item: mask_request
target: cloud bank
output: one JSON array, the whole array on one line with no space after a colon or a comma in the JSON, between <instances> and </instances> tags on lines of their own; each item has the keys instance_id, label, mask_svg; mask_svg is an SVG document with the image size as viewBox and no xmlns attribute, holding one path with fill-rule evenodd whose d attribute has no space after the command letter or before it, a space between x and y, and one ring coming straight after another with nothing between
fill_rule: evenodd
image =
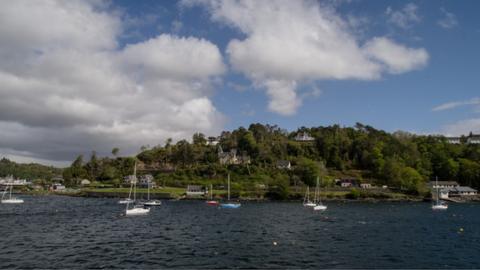
<instances>
[{"instance_id":1,"label":"cloud bank","mask_svg":"<svg viewBox=\"0 0 480 270\"><path fill-rule=\"evenodd\" d=\"M256 87L265 89L269 102L268 107L270 111L283 115L293 115L302 103L302 99L297 92L297 87L309 81L324 80L372 80L379 79L384 73L398 74L422 68L427 64L429 56L424 48L409 48L386 37L375 37L365 42L360 42L347 22L330 7L322 6L316 1L291 1L287 0L255 1L185 0L183 6L201 5L207 9L213 21L234 28L244 34L245 38L230 40L226 50L230 64L235 71L242 73L252 81Z\"/></svg>"},{"instance_id":2,"label":"cloud bank","mask_svg":"<svg viewBox=\"0 0 480 270\"><path fill-rule=\"evenodd\" d=\"M115 12L108 11L109 6L99 1L64 1L44 0L34 1L0 1L0 96L0 154L40 160L72 160L77 154L94 149L101 154L108 154L113 147L119 147L124 154L134 154L142 144L157 145L169 137L176 139L185 138L197 131L208 133L219 132L225 118L216 109L210 99L215 78L225 72L222 56L217 46L206 40L190 37L181 37L164 34L145 41L120 47L118 41L123 29L122 18Z\"/></svg>"}]
</instances>

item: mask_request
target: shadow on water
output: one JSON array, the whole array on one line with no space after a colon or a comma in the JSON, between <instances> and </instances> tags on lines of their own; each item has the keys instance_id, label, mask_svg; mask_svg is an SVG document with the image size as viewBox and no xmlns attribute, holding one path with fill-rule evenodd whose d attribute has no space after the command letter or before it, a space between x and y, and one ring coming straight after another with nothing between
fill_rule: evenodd
<instances>
[{"instance_id":1,"label":"shadow on water","mask_svg":"<svg viewBox=\"0 0 480 270\"><path fill-rule=\"evenodd\" d=\"M480 217L478 213L479 204L464 204L452 205L446 212L432 212L428 203L329 203L326 212L315 212L297 203L244 203L240 209L222 209L197 201L164 201L162 206L153 208L148 216L124 217L125 205L119 205L115 199L72 198L56 196L25 197L24 205L0 205L0 229L3 237L0 246L0 268L227 268L479 268L480 259L476 254L480 247Z\"/></svg>"}]
</instances>

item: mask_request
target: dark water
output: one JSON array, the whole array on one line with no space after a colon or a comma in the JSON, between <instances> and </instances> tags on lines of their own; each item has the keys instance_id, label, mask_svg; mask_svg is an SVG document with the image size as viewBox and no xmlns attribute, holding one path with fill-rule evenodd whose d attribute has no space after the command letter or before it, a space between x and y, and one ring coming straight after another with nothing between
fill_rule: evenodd
<instances>
[{"instance_id":1,"label":"dark water","mask_svg":"<svg viewBox=\"0 0 480 270\"><path fill-rule=\"evenodd\" d=\"M160 207L152 209L150 215L142 217L123 217L124 206L118 205L116 199L97 199L49 196L45 197L25 197L24 205L0 205L0 268L338 268L480 268L480 204L454 204L445 212L432 212L428 203L329 203L327 212L317 213L305 208L299 203L246 203L239 209L217 209L201 202L167 201Z\"/></svg>"}]
</instances>

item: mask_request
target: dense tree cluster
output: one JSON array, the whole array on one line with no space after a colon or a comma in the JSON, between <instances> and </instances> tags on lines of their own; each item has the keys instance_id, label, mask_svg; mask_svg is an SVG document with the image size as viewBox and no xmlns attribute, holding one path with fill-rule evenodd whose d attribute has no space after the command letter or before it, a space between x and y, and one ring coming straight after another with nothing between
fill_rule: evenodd
<instances>
[{"instance_id":1,"label":"dense tree cluster","mask_svg":"<svg viewBox=\"0 0 480 270\"><path fill-rule=\"evenodd\" d=\"M0 177L10 176L10 175L16 178L27 179L31 180L40 179L49 180L54 177L62 174L62 169L55 168L50 166L45 166L37 164L19 164L9 160L10 159L2 158L0 161Z\"/></svg>"}]
</instances>

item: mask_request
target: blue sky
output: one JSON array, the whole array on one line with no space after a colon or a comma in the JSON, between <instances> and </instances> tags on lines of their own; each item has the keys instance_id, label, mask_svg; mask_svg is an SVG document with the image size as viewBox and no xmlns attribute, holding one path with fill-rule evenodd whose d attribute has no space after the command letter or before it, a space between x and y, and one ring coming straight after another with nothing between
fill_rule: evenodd
<instances>
[{"instance_id":1,"label":"blue sky","mask_svg":"<svg viewBox=\"0 0 480 270\"><path fill-rule=\"evenodd\" d=\"M229 118L225 129L233 129L239 126L248 126L251 122L274 123L293 131L298 127L337 124L350 126L359 121L388 131L403 130L420 133L431 133L452 132L445 127L458 121L478 117L478 112L470 106L441 111L431 111L437 106L448 102L469 100L478 96L478 74L480 59L480 23L477 12L480 7L479 1L346 1L335 6L340 16L355 16L366 21L361 27L365 38L378 35L387 36L408 46L425 48L430 56L427 65L422 69L398 75L387 75L378 80L371 81L349 80L318 80L305 87L316 87L322 92L319 96L305 100L295 115L284 116L273 113L266 108L267 98L263 92L254 88L246 77L234 71L229 71L223 78L226 83L215 91L213 98L215 106ZM235 29L211 21L206 10L200 7L186 8L174 1L167 2L149 1L136 2L128 1L115 1L115 6L124 8L129 15L144 16L160 9L162 14L154 24L144 26L144 39L166 32L182 36L194 36L208 39L218 46L226 59L225 50L228 43L232 38L241 38L245 36ZM416 15L420 19L407 22L407 27L396 24L387 13L388 8L401 13L408 4L416 6ZM448 13L452 15L453 25L449 27L440 25L441 21L446 20ZM172 25L174 21L181 22L181 28L175 32ZM234 89L229 82L246 88L239 91ZM471 128L478 130L479 126Z\"/></svg>"},{"instance_id":2,"label":"blue sky","mask_svg":"<svg viewBox=\"0 0 480 270\"><path fill-rule=\"evenodd\" d=\"M388 1L340 0L316 1L311 0L239 1L197 0L169 1L58 1L52 0L36 1L20 0L0 4L0 69L0 155L22 162L36 161L49 164L66 165L79 154L87 155L93 150L102 155L108 155L113 147L119 147L124 155L137 153L141 145L162 145L167 138L189 139L195 131L217 136L221 130L230 130L256 122L274 124L292 131L302 126L353 125L358 122L391 132L401 130L422 134L461 135L471 131L480 133L479 55L480 41L479 1Z\"/></svg>"}]
</instances>

